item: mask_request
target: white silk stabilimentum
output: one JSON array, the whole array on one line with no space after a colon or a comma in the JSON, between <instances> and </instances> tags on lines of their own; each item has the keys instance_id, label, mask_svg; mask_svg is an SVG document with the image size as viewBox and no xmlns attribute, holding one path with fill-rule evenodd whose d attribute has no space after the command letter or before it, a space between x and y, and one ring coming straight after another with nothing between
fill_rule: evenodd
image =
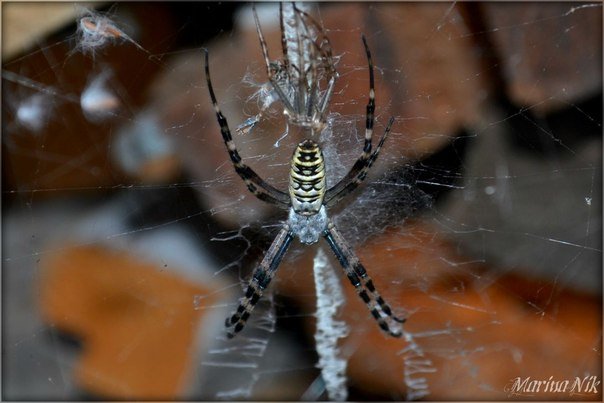
<instances>
[{"instance_id":1,"label":"white silk stabilimentum","mask_svg":"<svg viewBox=\"0 0 604 403\"><path fill-rule=\"evenodd\" d=\"M314 259L313 266L317 299L317 309L316 313L317 323L315 336L316 348L319 358L317 365L321 370L329 400L342 401L347 400L346 373L347 360L341 357L341 352L337 345L338 339L345 337L348 333L348 326L343 322L335 319L339 307L345 303L345 299L340 281L334 272L328 258L323 249L319 249Z\"/></svg>"}]
</instances>

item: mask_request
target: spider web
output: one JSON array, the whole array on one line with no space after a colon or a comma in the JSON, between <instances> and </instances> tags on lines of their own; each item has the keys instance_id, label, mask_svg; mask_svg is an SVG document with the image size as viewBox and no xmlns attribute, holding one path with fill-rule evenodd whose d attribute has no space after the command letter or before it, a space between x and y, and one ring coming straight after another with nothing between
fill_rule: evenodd
<instances>
[{"instance_id":1,"label":"spider web","mask_svg":"<svg viewBox=\"0 0 604 403\"><path fill-rule=\"evenodd\" d=\"M584 367L569 369L566 379L595 374L601 382L601 366L593 373L591 363L601 361L601 327L587 346L562 313L565 304L602 298L601 4L542 3L541 12L519 2L514 13L496 4L327 4L306 6L331 40L339 76L329 110L328 124L320 137L330 187L342 177L362 151L369 75L360 34L366 34L375 67L377 99L375 137L379 138L390 116L396 117L393 130L363 186L329 213L338 228L358 253L386 299L398 312L407 314L404 338L396 341L393 383L375 381L383 376L381 341L367 346L376 324L358 298L348 296L337 320L348 320L348 336L338 342L337 357L347 358L348 396L351 400L464 399L459 378L486 393L480 397L498 399L510 379L489 378L484 356L502 350L519 363L564 343L544 338L529 349L515 333L503 339L480 339L481 331L499 327L521 332L527 318L559 326L561 336L574 342ZM209 48L213 84L244 161L273 186L286 190L291 156L301 134L286 121L279 104L266 89L266 75L249 5L240 4L117 4L100 12L74 7L62 31L48 31L22 52L3 57L3 383L4 399L78 399L106 397L84 386L78 374L87 340L44 318L40 298L49 264L76 246L127 252L197 286L212 288L191 298L187 308L201 316L188 353L191 361L176 398L222 400L327 399L313 337L316 293L311 270L322 249L295 243L244 331L233 340L226 340L222 324L242 294L253 267L261 258L286 217L247 192L224 150L203 75L203 48ZM547 56L538 60L526 49L506 49L505 37L521 38L550 30L558 26L547 42ZM257 7L272 59L280 56L276 5ZM450 56L449 49L462 49L478 61L472 66L467 59L449 69L450 89L421 81L438 79L436 67ZM527 307L523 314L505 315L488 290L493 283L502 297ZM485 316L476 324L462 326L445 316L456 309ZM540 62L541 75L507 82L512 73ZM253 129L235 136L235 129L263 109L267 109ZM551 83L567 65L567 58L583 61L559 82ZM137 348L147 336L142 329L128 337L127 348ZM601 303L581 313L588 322L599 322ZM418 295L439 303L434 312L404 294ZM599 30L578 40L583 21L595 22ZM106 28L102 37L84 36L82 28ZM529 279L534 288L520 290L509 279ZM429 29L414 27L407 15L420 15ZM420 254L418 260L384 260L384 256L406 256ZM548 380L548 367L531 374L534 379ZM440 45L442 60L423 55ZM572 57L568 56L568 43L582 44ZM525 40L537 52L544 42ZM328 271L341 272L334 258ZM395 53L398 44L408 44L402 54ZM344 289L351 286L345 276L339 276ZM365 350L363 366L354 359ZM351 18L338 19L339 7ZM442 293L441 280L453 283ZM107 334L117 331L107 324Z\"/></svg>"}]
</instances>

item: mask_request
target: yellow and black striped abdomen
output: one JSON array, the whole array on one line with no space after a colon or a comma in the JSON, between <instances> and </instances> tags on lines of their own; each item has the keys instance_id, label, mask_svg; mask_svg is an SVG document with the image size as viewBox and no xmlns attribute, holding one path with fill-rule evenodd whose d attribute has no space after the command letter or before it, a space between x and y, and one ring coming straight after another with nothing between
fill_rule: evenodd
<instances>
[{"instance_id":1,"label":"yellow and black striped abdomen","mask_svg":"<svg viewBox=\"0 0 604 403\"><path fill-rule=\"evenodd\" d=\"M306 215L313 215L318 213L322 205L326 187L325 170L323 156L320 148L318 144L311 140L305 140L297 146L292 158L290 174L289 191L294 211L299 214Z\"/></svg>"}]
</instances>

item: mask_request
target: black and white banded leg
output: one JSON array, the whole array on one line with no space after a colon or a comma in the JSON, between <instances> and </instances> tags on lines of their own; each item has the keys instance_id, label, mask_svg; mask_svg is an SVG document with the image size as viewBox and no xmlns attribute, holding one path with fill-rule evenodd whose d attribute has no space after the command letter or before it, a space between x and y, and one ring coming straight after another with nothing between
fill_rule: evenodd
<instances>
[{"instance_id":1,"label":"black and white banded leg","mask_svg":"<svg viewBox=\"0 0 604 403\"><path fill-rule=\"evenodd\" d=\"M271 281L294 236L287 224L280 231L258 267L254 271L251 279L247 287L244 297L242 297L237 308L233 314L227 318L225 325L228 328L227 337L232 338L243 329L252 311Z\"/></svg>"},{"instance_id":2,"label":"black and white banded leg","mask_svg":"<svg viewBox=\"0 0 604 403\"><path fill-rule=\"evenodd\" d=\"M218 105L211 81L209 67L209 58L207 48L205 51L205 69L206 79L211 99L216 115L224 142L236 172L245 183L252 194L264 201L285 209L289 208L290 202L290 195L275 188L262 179L248 166L242 162L242 159L233 140L231 132L226 119L222 113Z\"/></svg>"},{"instance_id":3,"label":"black and white banded leg","mask_svg":"<svg viewBox=\"0 0 604 403\"><path fill-rule=\"evenodd\" d=\"M399 326L395 323L404 323L405 319L394 315L390 306L384 300L376 289L371 278L368 274L358 258L348 246L346 242L340 233L330 221L323 235L340 263L351 283L355 288L359 296L365 303L381 329L390 336L397 337L401 337L402 333Z\"/></svg>"},{"instance_id":4,"label":"black and white banded leg","mask_svg":"<svg viewBox=\"0 0 604 403\"><path fill-rule=\"evenodd\" d=\"M372 142L374 121L375 103L374 74L373 64L370 51L364 34L362 38L366 53L369 69L369 82L370 86L368 102L366 109L366 125L363 151L361 155L347 174L335 185L331 188L327 190L325 197L325 203L327 207L331 207L338 203L341 199L358 187L366 177L368 171L376 159L383 144L390 132L394 120L393 116L389 121L384 133L381 138L375 151L372 154Z\"/></svg>"}]
</instances>

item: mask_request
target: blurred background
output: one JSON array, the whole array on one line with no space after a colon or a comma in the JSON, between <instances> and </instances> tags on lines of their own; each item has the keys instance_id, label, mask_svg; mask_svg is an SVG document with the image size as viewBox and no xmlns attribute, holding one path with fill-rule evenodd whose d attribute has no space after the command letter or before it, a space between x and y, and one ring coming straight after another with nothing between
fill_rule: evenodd
<instances>
[{"instance_id":1,"label":"blurred background","mask_svg":"<svg viewBox=\"0 0 604 403\"><path fill-rule=\"evenodd\" d=\"M326 245L305 247L296 240L245 330L232 341L225 338L224 319L235 306L250 275L273 239L286 215L251 196L230 163L209 98L203 70L203 48L209 49L214 90L232 130L257 113L264 100L258 92L268 80L249 3L2 3L2 398L6 400L171 399L238 400L327 400L314 345L316 294L312 273L313 259ZM572 380L602 375L602 3L325 3L305 5L332 43L338 74L326 130L320 135L330 184L342 177L362 151L369 72L360 35L366 35L376 71L376 135L381 135L390 116L396 118L392 132L365 184L329 213L351 243L386 300L407 319L405 339L386 339L344 275L340 275L346 302L338 317L349 325L348 336L340 341L350 400L602 399L602 389L572 396L566 392L512 393L513 379ZM251 132L233 136L245 161L272 185L286 190L289 160L300 136L287 130L277 101ZM278 5L259 3L257 9L272 60L281 57ZM333 269L343 274L334 258Z\"/></svg>"}]
</instances>

